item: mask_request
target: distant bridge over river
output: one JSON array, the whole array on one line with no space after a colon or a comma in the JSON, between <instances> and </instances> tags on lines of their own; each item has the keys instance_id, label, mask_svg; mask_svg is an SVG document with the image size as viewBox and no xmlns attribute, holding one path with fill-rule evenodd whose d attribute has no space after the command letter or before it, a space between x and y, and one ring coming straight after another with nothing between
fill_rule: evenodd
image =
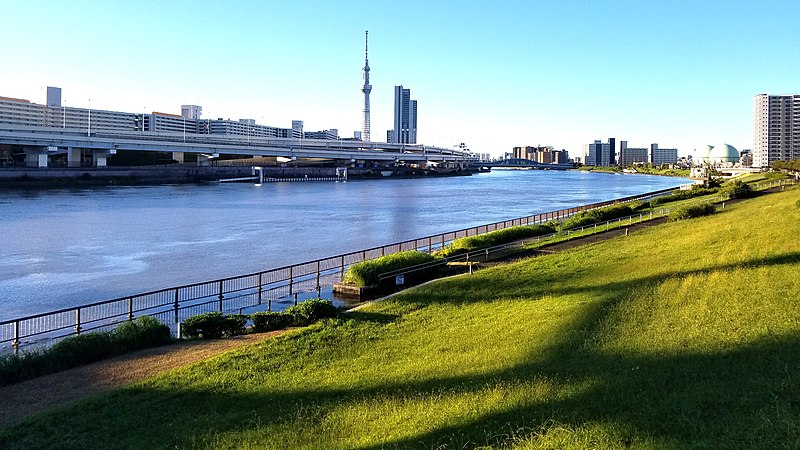
<instances>
[{"instance_id":1,"label":"distant bridge over river","mask_svg":"<svg viewBox=\"0 0 800 450\"><path fill-rule=\"evenodd\" d=\"M560 164L556 163L545 164L527 159L515 158L505 159L506 160L487 162L481 162L479 161L471 163L472 167L489 169L494 168L517 168L528 169L551 170L567 170L575 167L574 163L564 163Z\"/></svg>"}]
</instances>

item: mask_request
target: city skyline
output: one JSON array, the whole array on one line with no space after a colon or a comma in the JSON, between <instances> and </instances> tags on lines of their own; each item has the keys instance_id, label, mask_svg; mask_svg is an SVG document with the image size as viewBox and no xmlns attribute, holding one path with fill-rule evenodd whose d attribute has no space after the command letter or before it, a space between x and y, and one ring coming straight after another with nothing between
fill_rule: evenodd
<instances>
[{"instance_id":1,"label":"city skyline","mask_svg":"<svg viewBox=\"0 0 800 450\"><path fill-rule=\"evenodd\" d=\"M726 142L741 150L752 146L752 98L758 94L794 94L799 88L796 78L800 63L784 53L800 44L791 22L800 6L792 2L673 2L666 4L632 1L608 3L578 2L511 2L498 6L409 2L406 15L415 18L414 30L390 20L380 6L361 1L334 5L300 2L288 6L243 2L235 8L215 3L68 3L33 1L4 5L11 20L0 32L9 45L4 59L10 69L0 74L0 96L21 97L37 103L46 103L46 86L61 86L65 106L139 112L159 111L179 114L181 105L202 105L204 118L254 119L261 124L286 127L294 119L303 120L308 129L339 129L342 137L361 129L364 31L370 30L371 127L373 140L384 140L373 131L392 129L393 87L400 84L414 86L415 96L426 105L417 142L445 147L464 142L474 151L498 156L519 145L550 145L578 156L582 145L600 136L625 136L628 141L643 144L658 142L685 154L710 142ZM598 22L616 25L599 32Z\"/></svg>"}]
</instances>

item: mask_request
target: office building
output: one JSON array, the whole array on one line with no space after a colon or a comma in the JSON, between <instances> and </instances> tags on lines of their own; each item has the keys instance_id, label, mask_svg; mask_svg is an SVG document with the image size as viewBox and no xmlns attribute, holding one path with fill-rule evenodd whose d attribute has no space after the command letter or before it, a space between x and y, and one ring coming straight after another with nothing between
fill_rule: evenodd
<instances>
[{"instance_id":1,"label":"office building","mask_svg":"<svg viewBox=\"0 0 800 450\"><path fill-rule=\"evenodd\" d=\"M800 95L777 95L759 94L754 97L753 122L754 129L753 136L752 161L753 167L767 167L773 162L800 159Z\"/></svg>"},{"instance_id":2,"label":"office building","mask_svg":"<svg viewBox=\"0 0 800 450\"><path fill-rule=\"evenodd\" d=\"M627 141L620 141L619 160L619 164L623 166L628 166L640 164L645 164L649 162L649 158L650 150L647 148L635 148L627 146Z\"/></svg>"},{"instance_id":3,"label":"office building","mask_svg":"<svg viewBox=\"0 0 800 450\"><path fill-rule=\"evenodd\" d=\"M411 100L410 89L405 89L401 86L395 86L394 113L394 129L387 131L387 142L392 143L404 143L415 144L417 141L417 100Z\"/></svg>"},{"instance_id":4,"label":"office building","mask_svg":"<svg viewBox=\"0 0 800 450\"><path fill-rule=\"evenodd\" d=\"M650 145L649 162L654 166L659 166L665 164L675 164L678 160L678 153L677 149L671 148L672 149L663 148L659 148L658 144L654 143Z\"/></svg>"},{"instance_id":5,"label":"office building","mask_svg":"<svg viewBox=\"0 0 800 450\"><path fill-rule=\"evenodd\" d=\"M595 140L593 144L584 144L584 165L605 166L616 165L616 147L615 138L609 138L608 143L603 143L599 140Z\"/></svg>"},{"instance_id":6,"label":"office building","mask_svg":"<svg viewBox=\"0 0 800 450\"><path fill-rule=\"evenodd\" d=\"M181 116L188 119L200 119L202 112L202 107L197 105L181 105Z\"/></svg>"}]
</instances>

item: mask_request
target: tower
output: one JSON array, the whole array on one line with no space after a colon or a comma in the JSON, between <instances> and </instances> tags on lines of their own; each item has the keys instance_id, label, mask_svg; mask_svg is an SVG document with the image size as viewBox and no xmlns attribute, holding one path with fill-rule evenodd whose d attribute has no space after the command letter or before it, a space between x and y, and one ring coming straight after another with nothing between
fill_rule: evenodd
<instances>
[{"instance_id":1,"label":"tower","mask_svg":"<svg viewBox=\"0 0 800 450\"><path fill-rule=\"evenodd\" d=\"M372 87L369 81L369 73L370 69L368 63L368 31L365 31L365 63L363 69L363 84L361 90L363 94L362 123L361 137L363 141L370 141L370 102L369 97Z\"/></svg>"}]
</instances>

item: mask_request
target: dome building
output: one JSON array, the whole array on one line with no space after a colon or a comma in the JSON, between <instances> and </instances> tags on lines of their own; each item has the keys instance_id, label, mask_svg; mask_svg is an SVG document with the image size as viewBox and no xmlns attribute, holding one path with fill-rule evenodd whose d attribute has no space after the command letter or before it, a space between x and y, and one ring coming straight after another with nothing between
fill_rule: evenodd
<instances>
[{"instance_id":1,"label":"dome building","mask_svg":"<svg viewBox=\"0 0 800 450\"><path fill-rule=\"evenodd\" d=\"M694 156L693 159L695 165L701 165L710 164L714 166L730 166L739 162L740 155L736 148L728 144L722 144L720 145L706 145L704 149L699 149Z\"/></svg>"}]
</instances>

